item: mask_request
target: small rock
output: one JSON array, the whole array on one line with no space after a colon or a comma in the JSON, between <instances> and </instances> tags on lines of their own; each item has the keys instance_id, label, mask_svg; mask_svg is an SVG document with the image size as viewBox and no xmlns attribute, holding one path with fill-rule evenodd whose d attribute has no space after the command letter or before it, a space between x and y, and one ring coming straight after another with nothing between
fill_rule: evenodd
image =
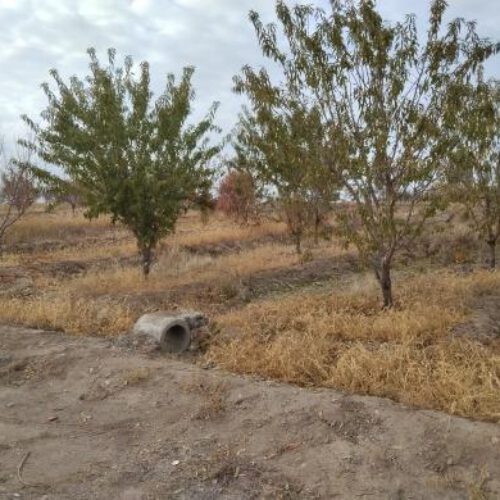
<instances>
[{"instance_id":1,"label":"small rock","mask_svg":"<svg viewBox=\"0 0 500 500\"><path fill-rule=\"evenodd\" d=\"M54 422L59 420L59 417L57 416L52 416L48 418L49 423L50 422Z\"/></svg>"},{"instance_id":2,"label":"small rock","mask_svg":"<svg viewBox=\"0 0 500 500\"><path fill-rule=\"evenodd\" d=\"M179 465L180 461L179 460L175 460L171 462L172 466L173 464L174 466Z\"/></svg>"},{"instance_id":3,"label":"small rock","mask_svg":"<svg viewBox=\"0 0 500 500\"><path fill-rule=\"evenodd\" d=\"M493 436L491 439L492 444L498 444L500 440L497 436Z\"/></svg>"},{"instance_id":4,"label":"small rock","mask_svg":"<svg viewBox=\"0 0 500 500\"><path fill-rule=\"evenodd\" d=\"M82 422L82 423L86 423L88 421L92 419L92 416L83 412L80 413L80 418Z\"/></svg>"},{"instance_id":5,"label":"small rock","mask_svg":"<svg viewBox=\"0 0 500 500\"><path fill-rule=\"evenodd\" d=\"M12 402L10 402L5 405L7 408L11 408L15 406L16 405Z\"/></svg>"}]
</instances>

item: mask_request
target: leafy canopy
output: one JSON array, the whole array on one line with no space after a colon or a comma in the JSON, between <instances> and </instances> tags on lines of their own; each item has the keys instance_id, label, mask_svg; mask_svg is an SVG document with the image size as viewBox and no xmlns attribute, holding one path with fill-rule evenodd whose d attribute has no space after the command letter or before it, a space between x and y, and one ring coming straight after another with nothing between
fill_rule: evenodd
<instances>
[{"instance_id":1,"label":"leafy canopy","mask_svg":"<svg viewBox=\"0 0 500 500\"><path fill-rule=\"evenodd\" d=\"M449 101L446 97L452 82L465 81L476 72L480 63L499 48L477 36L474 24L457 18L444 29L442 21L446 6L445 0L434 0L431 4L427 33L422 44L418 35L414 16L407 16L403 21L391 24L384 22L373 0L330 0L330 12L307 5L288 7L284 1L277 0L276 11L285 44L279 36L277 24L264 25L256 11L250 14L262 52L281 67L282 82L273 84L267 71L245 67L241 76L236 79L237 90L247 93L256 109L261 110L261 102L279 102L278 114L287 114L291 108L286 104L288 96L319 111L325 132L322 157L335 181L342 186L344 196L354 204L354 210L344 212L340 222L345 236L373 263L388 305L392 302L389 271L394 252L412 241L435 208L429 201L437 181L443 174L443 168L449 145L442 137L442 121Z\"/></svg>"},{"instance_id":2,"label":"leafy canopy","mask_svg":"<svg viewBox=\"0 0 500 500\"><path fill-rule=\"evenodd\" d=\"M495 246L500 236L500 82L496 80L484 81L481 71L478 80L455 84L449 98L455 111L447 116L446 128L452 147L448 168L448 180L452 199L464 204L476 230L485 240L490 247L490 265L495 268Z\"/></svg>"},{"instance_id":3,"label":"leafy canopy","mask_svg":"<svg viewBox=\"0 0 500 500\"><path fill-rule=\"evenodd\" d=\"M213 122L217 104L213 104L206 116L196 124L188 124L194 92L191 81L195 69L186 66L178 82L172 74L168 74L164 92L154 101L150 87L149 63L143 61L136 76L132 57L126 57L122 68L115 65L115 49L108 50L108 63L105 67L99 62L94 49L89 49L90 73L83 80L73 75L67 84L55 69L50 72L55 88L46 83L42 85L48 100L48 105L41 115L43 123L39 125L27 117L23 118L36 133L36 141L24 145L35 150L46 163L59 166L79 189L91 218L109 212L114 221L119 221L132 229L141 250L151 250L162 236L172 230L184 202L198 190L208 189L211 175L208 163L220 150L220 146L210 144L210 133L218 131ZM48 180L56 180L50 172L37 169L38 174Z\"/></svg>"}]
</instances>

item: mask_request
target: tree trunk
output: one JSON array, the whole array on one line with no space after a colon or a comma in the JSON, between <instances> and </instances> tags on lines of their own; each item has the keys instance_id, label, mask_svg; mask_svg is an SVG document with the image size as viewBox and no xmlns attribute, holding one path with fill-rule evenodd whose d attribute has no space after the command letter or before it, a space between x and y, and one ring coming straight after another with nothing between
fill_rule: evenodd
<instances>
[{"instance_id":1,"label":"tree trunk","mask_svg":"<svg viewBox=\"0 0 500 500\"><path fill-rule=\"evenodd\" d=\"M383 305L384 309L388 309L392 308L393 304L392 290L391 271L391 263L389 259L384 258L381 262L376 265L375 272L377 280L381 287L383 298Z\"/></svg>"},{"instance_id":2,"label":"tree trunk","mask_svg":"<svg viewBox=\"0 0 500 500\"><path fill-rule=\"evenodd\" d=\"M314 228L314 244L317 246L319 243L319 226L320 228L321 219L318 212L316 211L315 215Z\"/></svg>"},{"instance_id":3,"label":"tree trunk","mask_svg":"<svg viewBox=\"0 0 500 500\"><path fill-rule=\"evenodd\" d=\"M147 279L149 275L153 257L152 247L145 247L141 249L142 267L143 274L145 279Z\"/></svg>"},{"instance_id":4,"label":"tree trunk","mask_svg":"<svg viewBox=\"0 0 500 500\"><path fill-rule=\"evenodd\" d=\"M492 270L496 268L496 239L492 238L491 238L487 240L487 243L489 247L489 254L490 252L489 261L489 265Z\"/></svg>"},{"instance_id":5,"label":"tree trunk","mask_svg":"<svg viewBox=\"0 0 500 500\"><path fill-rule=\"evenodd\" d=\"M299 256L302 252L301 243L301 233L299 232L294 233L295 243L296 252Z\"/></svg>"}]
</instances>

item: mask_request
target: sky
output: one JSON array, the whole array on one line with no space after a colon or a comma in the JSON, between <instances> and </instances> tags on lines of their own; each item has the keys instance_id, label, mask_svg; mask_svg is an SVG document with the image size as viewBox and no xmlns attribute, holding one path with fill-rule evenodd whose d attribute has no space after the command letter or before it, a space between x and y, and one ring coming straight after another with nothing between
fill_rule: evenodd
<instances>
[{"instance_id":1,"label":"sky","mask_svg":"<svg viewBox=\"0 0 500 500\"><path fill-rule=\"evenodd\" d=\"M227 134L235 124L243 99L232 92L232 78L246 63L257 68L264 63L248 15L250 9L257 10L265 21L274 21L274 0L0 0L0 132L9 148L26 130L19 116L24 113L36 119L46 104L46 99L40 87L41 83L50 80L48 73L51 68L56 68L65 79L74 74L82 77L86 75L88 64L87 47L95 47L102 60L108 47L116 47L118 59L130 54L137 63L145 59L150 62L153 92L161 93L167 72L178 74L183 66L192 65L197 68L193 82L196 90L195 114L201 116L206 112L213 101L220 101L221 106L217 115L217 122ZM458 16L476 20L479 35L500 41L500 0L449 0L448 19ZM429 0L378 0L378 7L385 19L394 21L409 13L416 13L420 24L426 20ZM488 64L488 74L500 77L500 54ZM313 5L325 6L327 0L305 0Z\"/></svg>"}]
</instances>

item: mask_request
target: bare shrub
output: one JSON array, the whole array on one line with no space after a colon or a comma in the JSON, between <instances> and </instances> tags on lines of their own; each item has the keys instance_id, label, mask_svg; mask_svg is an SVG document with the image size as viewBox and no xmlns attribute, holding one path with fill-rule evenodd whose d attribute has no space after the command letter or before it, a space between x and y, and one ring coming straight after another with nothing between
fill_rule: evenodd
<instances>
[{"instance_id":1,"label":"bare shrub","mask_svg":"<svg viewBox=\"0 0 500 500\"><path fill-rule=\"evenodd\" d=\"M254 182L252 178L248 173L231 170L223 179L219 187L218 194L217 208L227 215L246 225L251 219L255 220L257 215L256 192Z\"/></svg>"},{"instance_id":2,"label":"bare shrub","mask_svg":"<svg viewBox=\"0 0 500 500\"><path fill-rule=\"evenodd\" d=\"M33 204L37 197L37 190L29 169L21 161L14 159L7 160L3 154L3 171L0 177L0 250L2 247L6 232L18 221L25 215L27 211Z\"/></svg>"}]
</instances>

